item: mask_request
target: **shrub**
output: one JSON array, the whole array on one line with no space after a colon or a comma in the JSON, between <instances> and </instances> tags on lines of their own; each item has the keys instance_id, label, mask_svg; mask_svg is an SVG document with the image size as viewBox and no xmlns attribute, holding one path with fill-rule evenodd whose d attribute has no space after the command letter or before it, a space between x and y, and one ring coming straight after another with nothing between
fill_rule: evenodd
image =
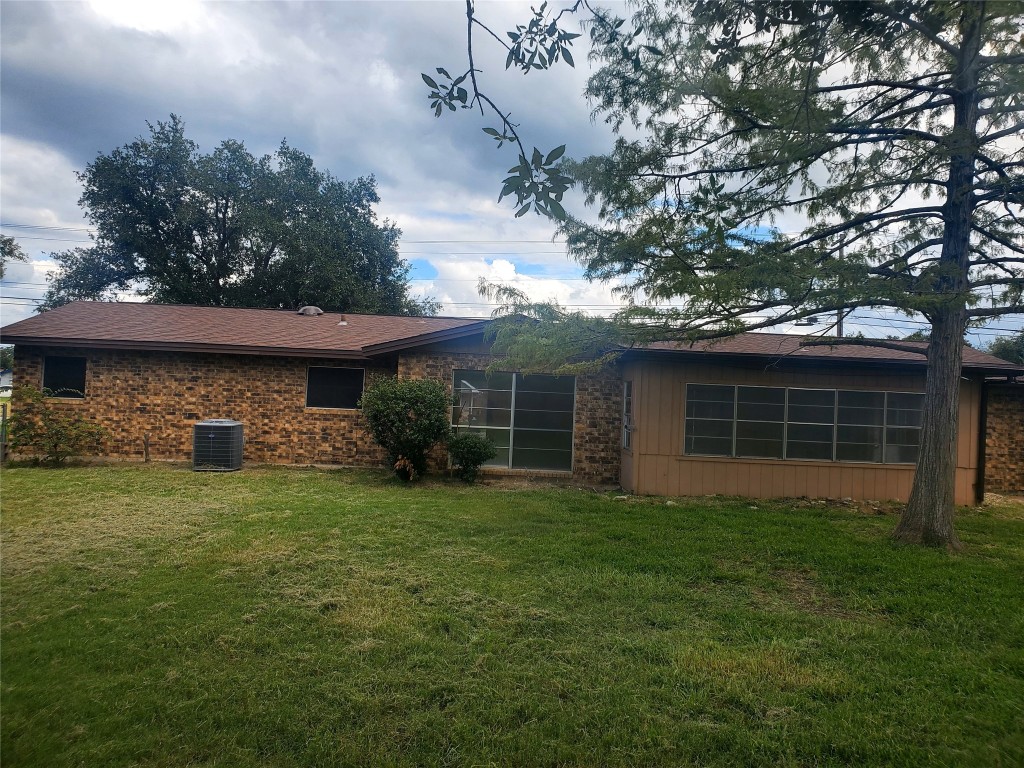
<instances>
[{"instance_id":1,"label":"shrub","mask_svg":"<svg viewBox=\"0 0 1024 768\"><path fill-rule=\"evenodd\" d=\"M448 397L442 384L427 380L401 380L390 378L377 380L365 390L360 400L360 405L374 440L387 450L390 463L399 477L409 481L426 472L428 450L437 443L445 439L450 430Z\"/></svg>"},{"instance_id":2,"label":"shrub","mask_svg":"<svg viewBox=\"0 0 1024 768\"><path fill-rule=\"evenodd\" d=\"M483 435L469 432L457 433L453 432L448 440L447 447L454 466L456 475L465 481L470 483L474 482L481 466L496 455L497 451L496 447L490 439Z\"/></svg>"},{"instance_id":3,"label":"shrub","mask_svg":"<svg viewBox=\"0 0 1024 768\"><path fill-rule=\"evenodd\" d=\"M82 455L91 450L98 450L107 432L102 426L88 421L81 415L49 403L45 400L50 394L48 390L40 390L30 386L20 386L15 391L13 397L16 406L11 421L10 439L12 451L33 456L53 466L61 466L68 458Z\"/></svg>"}]
</instances>

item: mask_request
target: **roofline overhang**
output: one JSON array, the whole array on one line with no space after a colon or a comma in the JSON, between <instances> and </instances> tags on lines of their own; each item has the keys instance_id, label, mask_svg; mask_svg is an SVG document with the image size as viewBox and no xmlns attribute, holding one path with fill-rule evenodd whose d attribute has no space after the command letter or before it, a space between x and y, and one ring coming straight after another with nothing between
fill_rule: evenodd
<instances>
[{"instance_id":1,"label":"roofline overhang","mask_svg":"<svg viewBox=\"0 0 1024 768\"><path fill-rule=\"evenodd\" d=\"M483 332L490 320L480 320L471 324L454 328L431 332L417 336L364 346L361 351L368 356L398 351L430 344L459 339L475 335Z\"/></svg>"},{"instance_id":2,"label":"roofline overhang","mask_svg":"<svg viewBox=\"0 0 1024 768\"><path fill-rule=\"evenodd\" d=\"M817 366L845 367L850 366L875 369L899 369L916 372L924 372L928 363L922 355L922 360L853 358L848 357L773 355L752 353L708 352L696 350L632 349L624 350L623 356L642 358L675 359L690 362L720 363L725 362L750 366L755 365L766 368L784 366L802 367ZM1024 368L1009 364L1005 366L990 366L975 364L964 364L961 371L966 374L1012 376L1024 374Z\"/></svg>"},{"instance_id":3,"label":"roofline overhang","mask_svg":"<svg viewBox=\"0 0 1024 768\"><path fill-rule=\"evenodd\" d=\"M251 346L180 342L148 342L111 340L107 339L99 340L82 338L20 336L11 336L2 338L2 343L29 346L71 348L91 348L136 351L162 351L266 356L305 357L369 360L367 355L361 351L347 350L329 350L310 348Z\"/></svg>"},{"instance_id":4,"label":"roofline overhang","mask_svg":"<svg viewBox=\"0 0 1024 768\"><path fill-rule=\"evenodd\" d=\"M366 346L358 350L320 349L316 348L214 344L199 342L150 342L146 341L12 335L2 337L0 343L30 346L70 348L80 347L137 351L160 351L294 357L311 357L329 359L367 360L377 356L435 343L463 338L483 332L488 320L482 320L467 325Z\"/></svg>"}]
</instances>

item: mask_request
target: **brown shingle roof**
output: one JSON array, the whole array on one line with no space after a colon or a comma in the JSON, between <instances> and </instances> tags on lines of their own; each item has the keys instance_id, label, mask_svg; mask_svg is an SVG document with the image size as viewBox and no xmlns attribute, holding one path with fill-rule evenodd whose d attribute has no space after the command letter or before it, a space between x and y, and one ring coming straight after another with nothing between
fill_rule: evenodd
<instances>
[{"instance_id":1,"label":"brown shingle roof","mask_svg":"<svg viewBox=\"0 0 1024 768\"><path fill-rule=\"evenodd\" d=\"M717 340L690 343L658 342L646 345L639 351L701 356L709 354L718 354L753 359L829 360L834 362L897 363L925 365L926 357L908 351L860 345L812 346L801 346L801 342L812 340L808 337L790 334L766 333L744 333L733 337ZM963 368L1018 372L1024 368L967 346L963 351ZM900 341L902 345L926 350L928 342Z\"/></svg>"},{"instance_id":2,"label":"brown shingle roof","mask_svg":"<svg viewBox=\"0 0 1024 768\"><path fill-rule=\"evenodd\" d=\"M302 316L291 310L243 309L134 303L75 302L0 329L2 343L118 348L136 348L245 354L274 354L348 358L359 358L421 344L469 335L481 331L486 321L464 318L416 317L327 313L317 316Z\"/></svg>"},{"instance_id":3,"label":"brown shingle roof","mask_svg":"<svg viewBox=\"0 0 1024 768\"><path fill-rule=\"evenodd\" d=\"M302 316L291 310L244 309L134 303L76 302L1 328L1 343L134 349L146 349L345 358L358 358L481 333L488 321L468 318L416 317L327 313L317 316ZM741 359L764 361L798 360L876 364L893 363L924 366L925 356L898 350L866 346L800 347L803 336L767 333L745 333L727 339L686 344L663 342L649 344L633 352L691 356L726 355ZM1024 368L965 346L964 368L1011 374L1024 372ZM900 342L924 349L926 342Z\"/></svg>"}]
</instances>

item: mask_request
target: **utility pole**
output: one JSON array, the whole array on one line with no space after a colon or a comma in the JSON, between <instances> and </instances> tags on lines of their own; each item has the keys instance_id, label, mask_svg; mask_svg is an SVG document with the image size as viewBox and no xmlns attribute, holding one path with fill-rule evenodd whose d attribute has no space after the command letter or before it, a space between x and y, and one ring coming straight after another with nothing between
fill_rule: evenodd
<instances>
[{"instance_id":1,"label":"utility pole","mask_svg":"<svg viewBox=\"0 0 1024 768\"><path fill-rule=\"evenodd\" d=\"M844 312L843 308L839 308L837 312L836 334L837 338L843 338L843 324ZM841 246L839 250L840 261L845 263L845 246Z\"/></svg>"}]
</instances>

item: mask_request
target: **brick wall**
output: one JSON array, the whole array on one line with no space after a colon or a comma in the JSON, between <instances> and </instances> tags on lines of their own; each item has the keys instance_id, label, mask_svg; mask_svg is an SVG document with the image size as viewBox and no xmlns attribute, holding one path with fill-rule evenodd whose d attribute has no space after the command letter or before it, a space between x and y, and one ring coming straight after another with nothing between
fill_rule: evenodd
<instances>
[{"instance_id":1,"label":"brick wall","mask_svg":"<svg viewBox=\"0 0 1024 768\"><path fill-rule=\"evenodd\" d=\"M79 412L109 430L103 455L117 458L142 459L144 434L149 434L152 459L191 460L193 424L207 418L230 418L243 422L245 439L244 459L249 462L294 464L329 463L353 466L381 466L385 454L370 438L359 410L305 408L306 369L308 365L339 365L365 368L367 378L395 373L395 362L369 365L356 362L261 356L62 349L50 353L87 357L85 399L55 399L50 402ZM41 387L44 349L19 346L16 350L15 384Z\"/></svg>"},{"instance_id":2,"label":"brick wall","mask_svg":"<svg viewBox=\"0 0 1024 768\"><path fill-rule=\"evenodd\" d=\"M109 435L102 454L114 458L143 459L143 436L149 434L152 459L191 460L193 424L207 418L230 418L243 422L246 442L243 459L250 462L297 464L319 463L352 466L383 466L386 456L368 434L361 411L305 408L306 369L310 364L364 367L367 377L398 375L404 378L430 378L444 383L450 395L453 368L485 369L495 358L476 350L464 352L442 349L402 354L395 360L373 363L283 357L74 349L54 349L50 354L87 357L85 399L54 399L49 402L80 413L107 428ZM577 376L573 479L585 483L608 484L618 483L621 416L621 384L617 371ZM20 346L16 350L15 383L41 387L44 349ZM447 454L441 445L432 453L431 464L435 471L447 467Z\"/></svg>"},{"instance_id":3,"label":"brick wall","mask_svg":"<svg viewBox=\"0 0 1024 768\"><path fill-rule=\"evenodd\" d=\"M617 370L607 369L598 373L576 376L576 400L573 442L573 479L581 482L597 484L617 484L619 479L622 383ZM453 351L434 349L421 352L403 353L399 359L398 372L401 378L429 378L443 382L450 396L452 389L452 370L457 369L482 370L488 367L496 358L478 351ZM432 465L436 468L445 466L447 458L442 449L432 456ZM523 471L529 474L540 476L554 474L540 471Z\"/></svg>"},{"instance_id":4,"label":"brick wall","mask_svg":"<svg viewBox=\"0 0 1024 768\"><path fill-rule=\"evenodd\" d=\"M985 490L998 493L1015 492L1024 494L1024 383L1016 384L996 384L988 386L986 443L985 454Z\"/></svg>"}]
</instances>

